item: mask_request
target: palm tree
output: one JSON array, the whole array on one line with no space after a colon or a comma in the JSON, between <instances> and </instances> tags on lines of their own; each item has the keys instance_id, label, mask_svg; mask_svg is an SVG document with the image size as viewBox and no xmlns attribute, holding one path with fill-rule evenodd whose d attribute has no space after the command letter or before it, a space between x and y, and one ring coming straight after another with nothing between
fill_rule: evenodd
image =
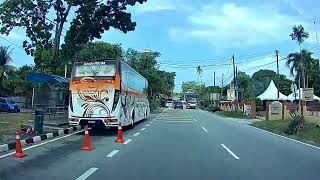
<instances>
[{"instance_id":1,"label":"palm tree","mask_svg":"<svg viewBox=\"0 0 320 180\"><path fill-rule=\"evenodd\" d=\"M290 53L287 57L286 65L289 69L290 67L290 73L293 77L294 76L294 72L296 72L296 77L297 77L301 76L304 68L311 67L313 60L312 55L313 53L307 50L304 49L300 52L302 53ZM308 78L308 71L306 71L306 75ZM308 84L308 79L306 83Z\"/></svg>"},{"instance_id":2,"label":"palm tree","mask_svg":"<svg viewBox=\"0 0 320 180\"><path fill-rule=\"evenodd\" d=\"M201 82L201 79L200 78L203 71L200 65L197 66L198 82L200 80Z\"/></svg>"},{"instance_id":3,"label":"palm tree","mask_svg":"<svg viewBox=\"0 0 320 180\"><path fill-rule=\"evenodd\" d=\"M11 61L12 61L11 56L10 58L12 50L9 50L9 46L0 46L0 90L0 95L4 95L2 94L1 93L5 92L4 91L3 85L4 79L5 78L7 77L6 72L7 68L7 64Z\"/></svg>"},{"instance_id":4,"label":"palm tree","mask_svg":"<svg viewBox=\"0 0 320 180\"><path fill-rule=\"evenodd\" d=\"M300 49L300 53L301 57L302 65L299 69L301 70L301 73L303 86L305 88L306 85L305 80L305 76L306 68L307 66L305 61L304 63L302 52L301 45L304 41L306 39L309 37L309 33L307 32L305 32L304 27L302 25L296 26L296 25L292 28L293 32L290 36L291 36L292 40L296 40L299 45Z\"/></svg>"}]
</instances>

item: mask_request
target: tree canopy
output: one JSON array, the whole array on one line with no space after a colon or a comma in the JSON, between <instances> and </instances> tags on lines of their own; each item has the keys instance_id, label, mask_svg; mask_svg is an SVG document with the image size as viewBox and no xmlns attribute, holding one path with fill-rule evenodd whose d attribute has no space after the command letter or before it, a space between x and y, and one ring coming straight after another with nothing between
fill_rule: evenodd
<instances>
[{"instance_id":1,"label":"tree canopy","mask_svg":"<svg viewBox=\"0 0 320 180\"><path fill-rule=\"evenodd\" d=\"M7 73L8 67L8 63L13 60L11 58L11 54L12 50L8 49L10 48L5 46L0 46L0 96L3 95L4 89L4 82L5 78L8 78Z\"/></svg>"},{"instance_id":2,"label":"tree canopy","mask_svg":"<svg viewBox=\"0 0 320 180\"><path fill-rule=\"evenodd\" d=\"M136 23L132 21L130 13L126 12L128 6L133 6L137 3L143 3L147 0L110 0L106 1L90 0L35 0L31 1L27 0L5 0L0 6L0 19L1 25L0 32L7 35L15 28L22 28L25 30L27 39L23 43L23 47L28 55L34 56L37 48L42 52L36 54L43 54L44 50L52 56L49 60L54 71L65 61L69 61L86 43L96 38L101 38L101 35L112 27L126 33L135 29ZM63 36L63 30L66 35L62 46L63 50L63 55L59 54L61 36ZM70 26L67 30L65 26L67 19L71 19ZM71 14L71 9L75 9Z\"/></svg>"},{"instance_id":3,"label":"tree canopy","mask_svg":"<svg viewBox=\"0 0 320 180\"><path fill-rule=\"evenodd\" d=\"M128 49L125 54L125 58L129 65L133 68L148 80L149 84L149 94L153 97L154 97L159 94L167 94L167 95L171 93L174 87L174 83L175 77L176 76L175 72L167 72L159 70L158 67L157 63L156 58L160 57L161 54L158 52L151 51L147 53L142 53L133 49Z\"/></svg>"}]
</instances>

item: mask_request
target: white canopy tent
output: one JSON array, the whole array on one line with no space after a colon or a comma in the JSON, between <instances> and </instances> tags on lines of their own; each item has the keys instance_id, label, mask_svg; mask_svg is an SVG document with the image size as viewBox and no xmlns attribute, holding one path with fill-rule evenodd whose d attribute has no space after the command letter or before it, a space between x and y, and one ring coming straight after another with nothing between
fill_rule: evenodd
<instances>
[{"instance_id":1,"label":"white canopy tent","mask_svg":"<svg viewBox=\"0 0 320 180\"><path fill-rule=\"evenodd\" d=\"M299 100L299 90L297 90L295 94L293 93L292 92L289 96L288 94L288 100L292 101L297 100ZM314 100L319 100L320 102L320 97L319 97L315 95L313 97ZM303 88L300 88L301 98L302 100L302 96Z\"/></svg>"},{"instance_id":2,"label":"white canopy tent","mask_svg":"<svg viewBox=\"0 0 320 180\"><path fill-rule=\"evenodd\" d=\"M285 95L280 92L279 93L279 99L277 94L278 92L278 90L273 81L272 79L268 87L262 94L258 96L259 99L264 100L288 100L289 98Z\"/></svg>"}]
</instances>

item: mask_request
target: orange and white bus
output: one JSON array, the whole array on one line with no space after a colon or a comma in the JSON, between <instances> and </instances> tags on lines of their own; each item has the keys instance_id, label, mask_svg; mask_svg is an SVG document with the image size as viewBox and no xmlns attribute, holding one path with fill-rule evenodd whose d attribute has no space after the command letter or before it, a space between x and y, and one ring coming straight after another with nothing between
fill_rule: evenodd
<instances>
[{"instance_id":1,"label":"orange and white bus","mask_svg":"<svg viewBox=\"0 0 320 180\"><path fill-rule=\"evenodd\" d=\"M106 60L102 61L76 62L73 66L70 82L69 109L69 125L90 125L90 127L109 127L118 126L121 122L121 126L129 126L133 128L134 123L143 119L147 118L150 112L149 104L147 96L148 83L146 79L122 60Z\"/></svg>"}]
</instances>

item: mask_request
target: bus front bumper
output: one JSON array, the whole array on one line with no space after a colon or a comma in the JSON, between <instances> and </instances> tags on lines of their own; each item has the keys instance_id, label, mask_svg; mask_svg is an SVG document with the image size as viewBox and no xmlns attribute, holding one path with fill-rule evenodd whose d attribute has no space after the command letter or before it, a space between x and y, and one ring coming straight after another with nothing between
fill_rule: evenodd
<instances>
[{"instance_id":1,"label":"bus front bumper","mask_svg":"<svg viewBox=\"0 0 320 180\"><path fill-rule=\"evenodd\" d=\"M80 125L83 126L87 125L91 127L118 127L119 123L117 120L118 119L110 118L103 119L101 118L94 118L90 119L86 118L73 118L69 119L69 125L74 126Z\"/></svg>"}]
</instances>

